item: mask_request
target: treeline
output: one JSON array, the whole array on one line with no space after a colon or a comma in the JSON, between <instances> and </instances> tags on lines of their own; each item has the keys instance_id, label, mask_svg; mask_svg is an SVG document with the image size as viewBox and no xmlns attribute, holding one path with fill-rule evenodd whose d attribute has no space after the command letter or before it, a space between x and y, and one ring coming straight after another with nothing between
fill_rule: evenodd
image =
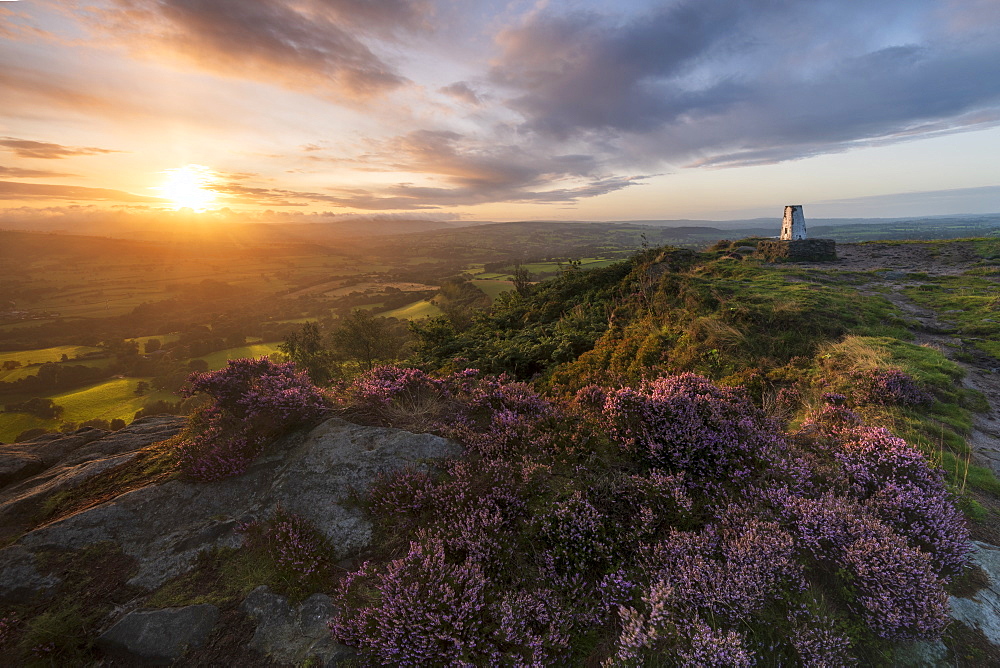
<instances>
[{"instance_id":1,"label":"treeline","mask_svg":"<svg viewBox=\"0 0 1000 668\"><path fill-rule=\"evenodd\" d=\"M39 366L37 374L24 377L12 382L0 382L0 393L25 395L32 394L45 394L93 383L110 376L114 373L105 368L49 362Z\"/></svg>"}]
</instances>

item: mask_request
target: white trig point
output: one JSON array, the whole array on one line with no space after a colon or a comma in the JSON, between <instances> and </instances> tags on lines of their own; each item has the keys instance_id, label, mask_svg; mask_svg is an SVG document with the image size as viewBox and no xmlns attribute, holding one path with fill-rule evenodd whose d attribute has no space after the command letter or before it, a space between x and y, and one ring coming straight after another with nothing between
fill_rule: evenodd
<instances>
[{"instance_id":1,"label":"white trig point","mask_svg":"<svg viewBox=\"0 0 1000 668\"><path fill-rule=\"evenodd\" d=\"M784 211L780 240L799 240L806 239L806 228L802 205L786 205Z\"/></svg>"}]
</instances>

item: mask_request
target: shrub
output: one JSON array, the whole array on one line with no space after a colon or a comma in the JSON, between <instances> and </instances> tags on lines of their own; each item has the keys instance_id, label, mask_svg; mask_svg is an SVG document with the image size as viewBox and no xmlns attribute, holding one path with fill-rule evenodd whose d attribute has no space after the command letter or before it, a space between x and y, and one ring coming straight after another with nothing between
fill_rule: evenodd
<instances>
[{"instance_id":1,"label":"shrub","mask_svg":"<svg viewBox=\"0 0 1000 668\"><path fill-rule=\"evenodd\" d=\"M852 483L852 495L865 503L873 515L893 527L913 545L927 552L933 559L935 570L939 573L957 574L965 563L969 547L969 533L962 515L945 485L943 471L932 467L919 451L883 428L856 427L845 434L842 448L836 455Z\"/></svg>"},{"instance_id":2,"label":"shrub","mask_svg":"<svg viewBox=\"0 0 1000 668\"><path fill-rule=\"evenodd\" d=\"M479 567L474 563L458 564L448 563L442 541L412 542L408 555L383 565L368 563L342 581L336 598L338 606L345 611L331 623L331 630L339 641L361 648L381 665L411 666L432 665L472 665L475 657L492 653L484 628L485 593L486 581Z\"/></svg>"},{"instance_id":3,"label":"shrub","mask_svg":"<svg viewBox=\"0 0 1000 668\"><path fill-rule=\"evenodd\" d=\"M716 386L706 379L692 374L683 374L647 382L637 389L626 387L608 392L602 412L610 434L624 447L649 464L675 472L683 471L695 482L723 481L739 484L767 462L775 460L784 443L776 426L738 390Z\"/></svg>"},{"instance_id":4,"label":"shrub","mask_svg":"<svg viewBox=\"0 0 1000 668\"><path fill-rule=\"evenodd\" d=\"M818 565L825 565L827 572L838 574L848 588L854 592L853 605L876 634L889 639L908 639L934 637L942 632L947 621L948 603L942 580L935 574L931 555L907 544L905 539L869 513L855 501L828 493L817 500L791 496L785 499L783 505L798 539L799 546L810 554Z\"/></svg>"},{"instance_id":5,"label":"shrub","mask_svg":"<svg viewBox=\"0 0 1000 668\"><path fill-rule=\"evenodd\" d=\"M331 554L332 550L324 536L306 520L300 516L279 509L270 520L251 522L241 525L237 528L246 535L245 546L249 549L259 550L272 560L279 570L283 570L291 577L303 579L319 579L328 574L333 565Z\"/></svg>"},{"instance_id":6,"label":"shrub","mask_svg":"<svg viewBox=\"0 0 1000 668\"><path fill-rule=\"evenodd\" d=\"M926 405L932 403L933 399L932 395L917 384L913 377L902 371L891 369L882 369L877 368L856 372L851 377L854 383L852 398L858 404L895 405L911 406Z\"/></svg>"},{"instance_id":7,"label":"shrub","mask_svg":"<svg viewBox=\"0 0 1000 668\"><path fill-rule=\"evenodd\" d=\"M539 422L557 414L553 405L524 383L516 382L507 376L482 377L477 370L469 369L436 379L417 369L382 366L367 372L340 389L338 400L343 407L354 414L378 423L430 430L461 441L483 455L494 458L509 455L512 449L527 441L535 441L536 448L546 436L538 427Z\"/></svg>"},{"instance_id":8,"label":"shrub","mask_svg":"<svg viewBox=\"0 0 1000 668\"><path fill-rule=\"evenodd\" d=\"M432 400L437 432L460 437L471 447L464 458L443 463L440 472L403 471L378 479L368 498L387 555L409 546L406 558L367 564L346 579L336 601L342 610L331 626L340 641L357 646L369 665L647 665L750 665L768 655L781 664L836 665L853 663L850 652L878 639L932 638L942 631L948 604L943 581L964 564L966 533L938 472L918 452L884 430L870 428L833 393L790 440L740 392L689 374L646 382L638 388L585 387L561 405L543 398L524 385L467 371L437 379L420 372L383 367L340 393L342 404L373 411Z\"/></svg>"},{"instance_id":9,"label":"shrub","mask_svg":"<svg viewBox=\"0 0 1000 668\"><path fill-rule=\"evenodd\" d=\"M18 626L19 619L14 615L7 615L0 618L0 648L1 648L8 644L13 637Z\"/></svg>"},{"instance_id":10,"label":"shrub","mask_svg":"<svg viewBox=\"0 0 1000 668\"><path fill-rule=\"evenodd\" d=\"M304 373L296 372L293 363L276 364L264 357L259 359L244 359L230 360L225 368L211 373L192 374L189 387L184 392L188 397L200 392L212 398L212 402L193 415L184 437L178 445L180 466L184 472L201 481L214 481L244 473L269 440L298 425L316 419L327 409L321 394Z\"/></svg>"}]
</instances>

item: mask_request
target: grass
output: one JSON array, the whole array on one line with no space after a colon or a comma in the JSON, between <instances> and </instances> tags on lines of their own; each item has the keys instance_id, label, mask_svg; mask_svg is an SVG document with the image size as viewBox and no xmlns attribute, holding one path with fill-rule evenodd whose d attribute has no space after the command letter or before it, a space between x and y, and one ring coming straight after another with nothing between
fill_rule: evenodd
<instances>
[{"instance_id":1,"label":"grass","mask_svg":"<svg viewBox=\"0 0 1000 668\"><path fill-rule=\"evenodd\" d=\"M906 288L903 292L917 304L936 312L939 318L952 324L960 337L988 355L1000 360L1000 293L997 282L982 277L967 274L962 276L937 276L922 284Z\"/></svg>"},{"instance_id":2,"label":"grass","mask_svg":"<svg viewBox=\"0 0 1000 668\"><path fill-rule=\"evenodd\" d=\"M42 365L34 365L30 366L25 366L9 371L0 371L0 381L5 382L14 382L23 378L37 375ZM67 362L53 362L56 364L65 364L71 366L78 366L97 367L104 368L111 365L113 361L110 356L105 358L101 358L84 360L70 360Z\"/></svg>"},{"instance_id":3,"label":"grass","mask_svg":"<svg viewBox=\"0 0 1000 668\"><path fill-rule=\"evenodd\" d=\"M969 447L964 437L970 433L973 426L971 410L988 410L989 406L978 393L962 388L959 383L965 372L937 349L886 337L848 336L839 342L825 346L818 355L823 370L839 382L846 382L851 373L877 368L893 368L906 372L937 397L930 406L914 407L869 406L858 410L868 422L885 427L905 440L920 448L928 458L943 470L951 487L961 494L968 488L984 491L1000 496L1000 482L990 469L970 463ZM977 509L969 505L970 519L974 519Z\"/></svg>"},{"instance_id":4,"label":"grass","mask_svg":"<svg viewBox=\"0 0 1000 668\"><path fill-rule=\"evenodd\" d=\"M414 320L442 315L441 309L435 304L428 300L421 300L402 307L378 314L385 317L390 317L397 318L401 320Z\"/></svg>"},{"instance_id":5,"label":"grass","mask_svg":"<svg viewBox=\"0 0 1000 668\"><path fill-rule=\"evenodd\" d=\"M0 413L0 441L12 442L16 436L27 429L42 428L53 430L66 422L80 422L97 418L108 420L118 418L130 422L137 411L150 402L160 400L177 401L178 397L170 392L153 391L139 397L134 393L139 382L149 382L151 378L115 378L86 387L50 396L55 403L64 407L64 412L59 418L48 420L22 413Z\"/></svg>"},{"instance_id":6,"label":"grass","mask_svg":"<svg viewBox=\"0 0 1000 668\"><path fill-rule=\"evenodd\" d=\"M51 362L59 362L64 354L71 359L75 356L93 352L98 352L102 349L96 347L67 345L47 348L0 352L0 365L6 361L16 361L24 365Z\"/></svg>"},{"instance_id":7,"label":"grass","mask_svg":"<svg viewBox=\"0 0 1000 668\"><path fill-rule=\"evenodd\" d=\"M509 280L491 279L475 279L470 281L490 297L492 301L500 294L514 289L513 283Z\"/></svg>"}]
</instances>

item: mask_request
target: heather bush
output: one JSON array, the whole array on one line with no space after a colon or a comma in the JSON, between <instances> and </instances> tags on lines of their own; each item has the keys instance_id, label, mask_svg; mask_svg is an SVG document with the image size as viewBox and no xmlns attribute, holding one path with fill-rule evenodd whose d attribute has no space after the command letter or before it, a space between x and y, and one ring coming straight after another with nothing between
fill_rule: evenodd
<instances>
[{"instance_id":1,"label":"heather bush","mask_svg":"<svg viewBox=\"0 0 1000 668\"><path fill-rule=\"evenodd\" d=\"M374 665L414 666L437 665L474 665L476 658L493 654L485 627L485 591L487 583L479 567L473 563L457 564L447 562L443 542L430 540L426 543L412 542L408 555L383 565L367 563L343 580L338 591L337 602L343 611L330 625L337 640L360 648Z\"/></svg>"},{"instance_id":2,"label":"heather bush","mask_svg":"<svg viewBox=\"0 0 1000 668\"><path fill-rule=\"evenodd\" d=\"M243 473L256 458L268 441L291 428L318 418L328 409L322 395L303 372L296 372L293 363L276 364L264 357L258 359L244 359L230 360L225 368L214 372L192 374L184 395L205 394L213 401L195 413L178 447L181 470L199 480L215 481Z\"/></svg>"},{"instance_id":3,"label":"heather bush","mask_svg":"<svg viewBox=\"0 0 1000 668\"><path fill-rule=\"evenodd\" d=\"M647 382L637 389L626 387L608 392L603 409L606 425L612 437L624 448L653 466L661 467L671 472L685 472L690 482L717 486L743 484L757 470L778 458L785 444L775 425L737 389L717 387L706 379L692 374L683 374Z\"/></svg>"},{"instance_id":4,"label":"heather bush","mask_svg":"<svg viewBox=\"0 0 1000 668\"><path fill-rule=\"evenodd\" d=\"M278 568L287 572L290 576L302 578L312 578L324 576L332 565L331 558L332 551L324 536L306 520L298 515L279 509L272 518L266 521L255 521L239 525L239 531L245 534L245 547L261 551L272 560Z\"/></svg>"},{"instance_id":5,"label":"heather bush","mask_svg":"<svg viewBox=\"0 0 1000 668\"><path fill-rule=\"evenodd\" d=\"M456 439L483 455L494 458L507 456L527 441L537 445L548 437L538 424L559 414L556 408L527 385L503 375L499 377L481 376L477 370L469 369L436 380L418 369L385 366L376 368L341 386L336 401L350 414L380 423L431 431Z\"/></svg>"},{"instance_id":6,"label":"heather bush","mask_svg":"<svg viewBox=\"0 0 1000 668\"><path fill-rule=\"evenodd\" d=\"M907 544L906 539L868 512L854 500L827 494L817 500L791 496L784 500L783 507L798 538L798 545L813 558L813 567L837 575L854 595L849 602L877 635L895 640L934 637L942 632L947 621L948 604L942 581L936 574L929 554Z\"/></svg>"},{"instance_id":7,"label":"heather bush","mask_svg":"<svg viewBox=\"0 0 1000 668\"><path fill-rule=\"evenodd\" d=\"M534 522L538 541L552 561L552 570L565 574L585 574L598 571L607 564L612 551L611 539L606 528L603 515L577 491L568 499L552 503L535 514Z\"/></svg>"},{"instance_id":8,"label":"heather bush","mask_svg":"<svg viewBox=\"0 0 1000 668\"><path fill-rule=\"evenodd\" d=\"M932 395L916 383L912 376L900 370L875 368L856 372L850 375L854 385L852 396L857 404L895 405L912 406L927 405L933 401Z\"/></svg>"},{"instance_id":9,"label":"heather bush","mask_svg":"<svg viewBox=\"0 0 1000 668\"><path fill-rule=\"evenodd\" d=\"M798 662L806 666L829 667L853 665L850 655L851 640L834 629L834 622L831 618L813 613L804 606L799 610L791 611L788 616L791 629L789 640Z\"/></svg>"},{"instance_id":10,"label":"heather bush","mask_svg":"<svg viewBox=\"0 0 1000 668\"><path fill-rule=\"evenodd\" d=\"M803 589L802 568L795 559L793 538L776 523L734 516L707 526L700 532L673 531L666 539L646 549L643 556L644 570L654 581L667 583L673 591L674 605L682 616L697 614L732 623L747 622L769 602Z\"/></svg>"},{"instance_id":11,"label":"heather bush","mask_svg":"<svg viewBox=\"0 0 1000 668\"><path fill-rule=\"evenodd\" d=\"M359 411L423 402L428 395L442 411L432 420L436 432L461 439L469 448L466 455L431 472L403 471L379 478L366 501L377 521L385 554L407 556L367 564L345 580L336 598L342 612L331 625L338 639L359 648L365 665L640 665L741 666L774 656L781 664L848 665L867 642L939 636L947 608L944 581L964 564L967 533L939 474L915 449L883 430L868 428L842 395L831 393L794 436L788 438L740 392L689 374L646 382L637 388L587 386L563 403L547 400L522 384L467 371L437 379L418 372L382 367L339 393L341 404Z\"/></svg>"},{"instance_id":12,"label":"heather bush","mask_svg":"<svg viewBox=\"0 0 1000 668\"><path fill-rule=\"evenodd\" d=\"M912 545L921 549L931 556L936 572L940 574L957 574L967 559L969 533L964 520L945 484L943 471L932 466L920 451L884 428L865 426L857 415L842 407L828 405L812 417L809 423L816 425L837 444L831 451L831 457L839 466L839 478L847 487L844 493L863 503L873 516L893 527Z\"/></svg>"}]
</instances>

